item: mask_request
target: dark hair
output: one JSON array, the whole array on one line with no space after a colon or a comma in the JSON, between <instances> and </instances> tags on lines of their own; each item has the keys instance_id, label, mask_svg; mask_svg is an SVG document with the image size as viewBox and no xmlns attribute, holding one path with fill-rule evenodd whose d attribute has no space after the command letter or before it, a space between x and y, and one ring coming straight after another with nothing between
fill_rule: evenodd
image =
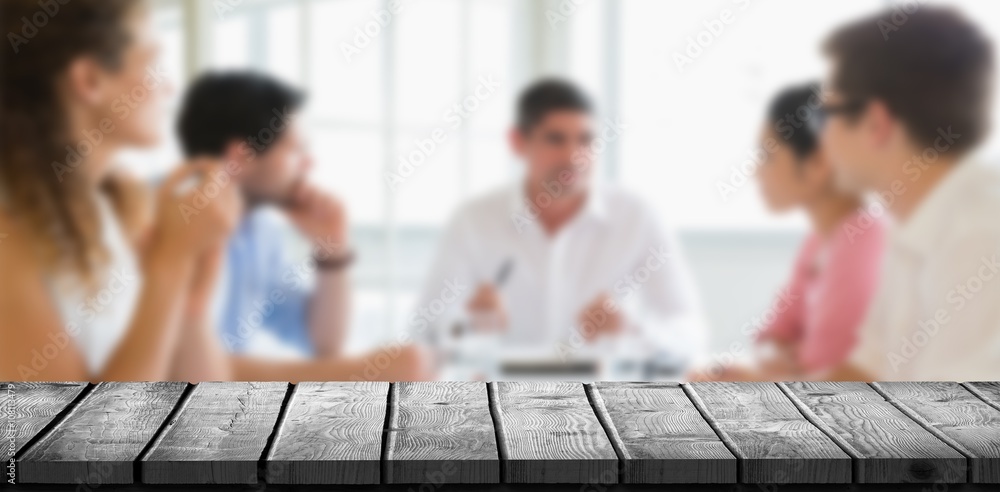
<instances>
[{"instance_id":1,"label":"dark hair","mask_svg":"<svg viewBox=\"0 0 1000 492\"><path fill-rule=\"evenodd\" d=\"M567 110L589 113L593 111L592 104L587 95L572 83L559 79L550 78L537 81L522 91L517 101L517 128L523 133L527 133L545 117L551 112Z\"/></svg>"},{"instance_id":2,"label":"dark hair","mask_svg":"<svg viewBox=\"0 0 1000 492\"><path fill-rule=\"evenodd\" d=\"M252 72L206 73L193 82L182 103L177 125L178 134L183 152L189 157L201 155L218 156L224 153L227 145L234 140L241 140L250 144L255 152L263 152L273 143L285 128L287 117L301 108L304 101L304 93L271 77Z\"/></svg>"},{"instance_id":3,"label":"dark hair","mask_svg":"<svg viewBox=\"0 0 1000 492\"><path fill-rule=\"evenodd\" d=\"M818 112L820 108L820 86L817 82L802 85L788 87L777 94L771 101L767 114L768 121L773 123L773 129L791 148L797 157L801 159L807 157L818 149L818 134L817 130L820 117Z\"/></svg>"},{"instance_id":4,"label":"dark hair","mask_svg":"<svg viewBox=\"0 0 1000 492\"><path fill-rule=\"evenodd\" d=\"M67 67L81 57L91 57L111 72L121 68L123 54L132 42L128 19L147 7L140 0L76 0L69 2L40 2L33 0L2 0L0 4L0 30L6 34L12 46L0 50L0 150L0 193L5 211L20 219L38 246L35 250L45 268L56 270L67 267L89 282L109 258L101 237L101 224L96 201L85 173L61 171L69 166L67 151L79 137L71 134L65 106L60 97L58 85ZM101 186L115 199L117 184L109 177Z\"/></svg>"},{"instance_id":5,"label":"dark hair","mask_svg":"<svg viewBox=\"0 0 1000 492\"><path fill-rule=\"evenodd\" d=\"M909 9L887 9L873 16L847 25L833 33L825 43L825 51L837 61L832 88L844 95L846 103L857 103L877 99L883 101L894 115L902 121L912 139L921 145L933 145L940 131L948 131L962 135L947 149L961 152L975 146L988 133L988 126L993 64L991 43L978 28L953 9L918 5Z\"/></svg>"}]
</instances>

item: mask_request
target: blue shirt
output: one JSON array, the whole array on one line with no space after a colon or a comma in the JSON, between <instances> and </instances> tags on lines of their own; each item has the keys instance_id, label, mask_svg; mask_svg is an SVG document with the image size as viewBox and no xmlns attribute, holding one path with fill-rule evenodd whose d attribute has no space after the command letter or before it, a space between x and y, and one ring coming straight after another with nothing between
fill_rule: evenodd
<instances>
[{"instance_id":1,"label":"blue shirt","mask_svg":"<svg viewBox=\"0 0 1000 492\"><path fill-rule=\"evenodd\" d=\"M257 207L245 216L227 245L226 257L213 302L213 311L223 344L233 353L246 353L262 335L268 335L287 346L282 348L287 352L289 348L301 355L313 355L314 349L308 331L308 304L313 288L313 279L309 272L308 256L297 262L290 260L294 239L290 225L271 207Z\"/></svg>"}]
</instances>

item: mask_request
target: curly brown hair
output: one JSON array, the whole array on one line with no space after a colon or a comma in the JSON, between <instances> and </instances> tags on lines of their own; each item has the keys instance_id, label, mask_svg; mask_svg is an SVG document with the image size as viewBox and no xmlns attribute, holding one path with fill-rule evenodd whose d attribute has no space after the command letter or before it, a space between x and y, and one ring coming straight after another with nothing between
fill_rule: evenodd
<instances>
[{"instance_id":1,"label":"curly brown hair","mask_svg":"<svg viewBox=\"0 0 1000 492\"><path fill-rule=\"evenodd\" d=\"M0 23L10 45L0 48L0 134L0 206L31 235L41 260L48 268L71 268L88 280L108 260L101 238L101 226L92 187L83 173L57 173L53 164L64 160L67 147L72 144L68 120L57 86L60 77L74 60L84 56L92 57L112 71L120 66L123 53L130 42L127 20L142 0L47 0L3 0L0 4ZM114 194L114 183L102 183Z\"/></svg>"}]
</instances>

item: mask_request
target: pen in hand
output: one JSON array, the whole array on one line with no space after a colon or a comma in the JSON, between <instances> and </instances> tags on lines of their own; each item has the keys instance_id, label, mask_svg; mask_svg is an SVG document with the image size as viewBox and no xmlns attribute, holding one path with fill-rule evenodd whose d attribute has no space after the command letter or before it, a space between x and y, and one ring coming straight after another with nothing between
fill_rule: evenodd
<instances>
[{"instance_id":1,"label":"pen in hand","mask_svg":"<svg viewBox=\"0 0 1000 492\"><path fill-rule=\"evenodd\" d=\"M495 291L503 286L508 281L514 266L513 258L509 257L503 261L495 274L491 283L480 286L480 292L477 292L476 296L481 296L484 288ZM456 337L473 330L466 319L466 322L456 322L452 328L452 336ZM497 295L494 291L493 296Z\"/></svg>"},{"instance_id":2,"label":"pen in hand","mask_svg":"<svg viewBox=\"0 0 1000 492\"><path fill-rule=\"evenodd\" d=\"M512 257L508 257L501 265L500 269L499 269L494 278L494 286L498 288L502 287L506 282L510 275L513 269L514 262Z\"/></svg>"}]
</instances>

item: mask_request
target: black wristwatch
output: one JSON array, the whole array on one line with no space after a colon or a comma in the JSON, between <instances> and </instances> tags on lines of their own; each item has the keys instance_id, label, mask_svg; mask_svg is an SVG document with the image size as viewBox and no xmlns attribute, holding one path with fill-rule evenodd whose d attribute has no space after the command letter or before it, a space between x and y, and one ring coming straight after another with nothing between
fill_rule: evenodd
<instances>
[{"instance_id":1,"label":"black wristwatch","mask_svg":"<svg viewBox=\"0 0 1000 492\"><path fill-rule=\"evenodd\" d=\"M355 255L353 249L341 255L322 258L314 256L313 259L318 270L331 271L335 271L343 269L351 265L355 259Z\"/></svg>"}]
</instances>

